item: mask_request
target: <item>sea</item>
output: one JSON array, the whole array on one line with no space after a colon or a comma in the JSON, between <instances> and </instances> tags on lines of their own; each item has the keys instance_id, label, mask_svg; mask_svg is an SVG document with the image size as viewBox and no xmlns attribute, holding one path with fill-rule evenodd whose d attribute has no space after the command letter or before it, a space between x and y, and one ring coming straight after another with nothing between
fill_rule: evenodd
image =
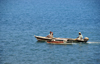
<instances>
[{"instance_id":1,"label":"sea","mask_svg":"<svg viewBox=\"0 0 100 64\"><path fill-rule=\"evenodd\" d=\"M100 0L0 0L0 64L100 64ZM86 37L90 38L88 39L90 40L86 43L75 43L67 45L61 45L49 44L45 42L39 42L34 36L34 35L39 36L44 36L44 37L48 35L50 31L52 31L54 37L65 38L76 38L78 37L78 33L81 32L83 36L83 38Z\"/></svg>"}]
</instances>

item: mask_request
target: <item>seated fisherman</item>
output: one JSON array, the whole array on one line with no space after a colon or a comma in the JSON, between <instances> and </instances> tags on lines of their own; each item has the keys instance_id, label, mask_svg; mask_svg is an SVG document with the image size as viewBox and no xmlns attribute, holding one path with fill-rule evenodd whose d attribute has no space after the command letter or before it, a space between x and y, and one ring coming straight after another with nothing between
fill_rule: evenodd
<instances>
[{"instance_id":1,"label":"seated fisherman","mask_svg":"<svg viewBox=\"0 0 100 64\"><path fill-rule=\"evenodd\" d=\"M77 40L79 40L83 38L82 34L81 33L80 31L79 33L79 37L78 35Z\"/></svg>"},{"instance_id":2,"label":"seated fisherman","mask_svg":"<svg viewBox=\"0 0 100 64\"><path fill-rule=\"evenodd\" d=\"M50 34L47 36L45 37L52 38L53 38L53 32L50 31Z\"/></svg>"}]
</instances>

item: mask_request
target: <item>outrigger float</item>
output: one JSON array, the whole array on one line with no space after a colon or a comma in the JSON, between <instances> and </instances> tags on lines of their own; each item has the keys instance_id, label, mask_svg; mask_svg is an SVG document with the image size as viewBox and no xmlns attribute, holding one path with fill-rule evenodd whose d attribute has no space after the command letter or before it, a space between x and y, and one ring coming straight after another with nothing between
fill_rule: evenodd
<instances>
[{"instance_id":1,"label":"outrigger float","mask_svg":"<svg viewBox=\"0 0 100 64\"><path fill-rule=\"evenodd\" d=\"M45 41L50 44L69 44L83 42L81 43L86 43L89 39L90 38L86 37L85 38L80 40L76 39L68 38L51 38L39 36L35 36L34 34L34 37L39 41Z\"/></svg>"}]
</instances>

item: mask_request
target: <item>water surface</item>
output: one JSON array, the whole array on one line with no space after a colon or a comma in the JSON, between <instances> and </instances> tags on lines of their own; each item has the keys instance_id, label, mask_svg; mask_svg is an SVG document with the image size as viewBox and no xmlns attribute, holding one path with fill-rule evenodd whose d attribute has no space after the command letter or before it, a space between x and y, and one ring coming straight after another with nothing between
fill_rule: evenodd
<instances>
[{"instance_id":1,"label":"water surface","mask_svg":"<svg viewBox=\"0 0 100 64\"><path fill-rule=\"evenodd\" d=\"M100 64L100 27L99 29L100 25L100 1L98 0L60 0L62 1L58 0L35 0L20 0L1 0L0 3L0 64ZM34 37L34 35L41 36L47 36L51 30L54 34L54 37L71 38L75 38L78 36L78 32L81 32L83 36L83 37L87 37L89 38L89 42L88 40L87 44L79 43L80 44L75 43L71 45L56 45L48 44L45 42L37 42L37 41Z\"/></svg>"}]
</instances>

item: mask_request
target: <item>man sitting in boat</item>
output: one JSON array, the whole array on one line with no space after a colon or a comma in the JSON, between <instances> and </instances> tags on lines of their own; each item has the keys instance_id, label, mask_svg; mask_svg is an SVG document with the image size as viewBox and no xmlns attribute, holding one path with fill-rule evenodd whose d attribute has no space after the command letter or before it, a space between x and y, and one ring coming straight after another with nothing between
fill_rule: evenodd
<instances>
[{"instance_id":1,"label":"man sitting in boat","mask_svg":"<svg viewBox=\"0 0 100 64\"><path fill-rule=\"evenodd\" d=\"M81 40L83 37L80 31L79 34L79 35L76 40Z\"/></svg>"},{"instance_id":2,"label":"man sitting in boat","mask_svg":"<svg viewBox=\"0 0 100 64\"><path fill-rule=\"evenodd\" d=\"M45 37L52 38L53 38L53 32L50 31L50 34L47 36Z\"/></svg>"}]
</instances>

